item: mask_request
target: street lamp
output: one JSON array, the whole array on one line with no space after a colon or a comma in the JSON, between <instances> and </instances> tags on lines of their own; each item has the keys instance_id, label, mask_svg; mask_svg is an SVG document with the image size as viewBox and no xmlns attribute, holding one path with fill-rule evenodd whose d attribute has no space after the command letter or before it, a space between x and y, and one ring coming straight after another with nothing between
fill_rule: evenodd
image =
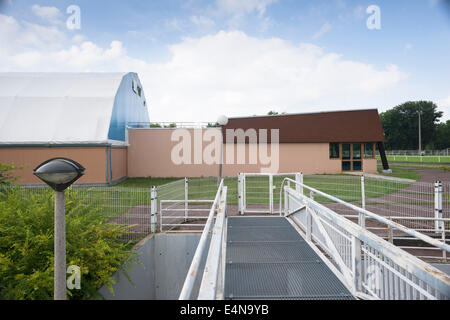
<instances>
[{"instance_id":1,"label":"street lamp","mask_svg":"<svg viewBox=\"0 0 450 320\"><path fill-rule=\"evenodd\" d=\"M85 169L78 163L70 159L64 158L53 158L44 162L34 169L34 175L35 175L55 190L54 232L54 300L66 300L66 268L65 223L65 196L64 191L85 173Z\"/></svg>"},{"instance_id":2,"label":"street lamp","mask_svg":"<svg viewBox=\"0 0 450 320\"><path fill-rule=\"evenodd\" d=\"M223 137L223 127L228 124L228 119L225 115L221 115L220 117L219 115L217 122L219 125L221 129L221 134L222 140L220 146L220 156L219 165L218 180L218 184L219 186L222 178L222 173L223 153L223 142L224 144Z\"/></svg>"}]
</instances>

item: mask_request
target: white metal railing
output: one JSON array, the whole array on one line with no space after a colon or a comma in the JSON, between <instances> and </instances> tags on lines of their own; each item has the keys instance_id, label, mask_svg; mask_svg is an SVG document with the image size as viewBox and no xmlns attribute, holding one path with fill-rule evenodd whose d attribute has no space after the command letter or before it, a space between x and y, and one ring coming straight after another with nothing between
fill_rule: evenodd
<instances>
[{"instance_id":1,"label":"white metal railing","mask_svg":"<svg viewBox=\"0 0 450 320\"><path fill-rule=\"evenodd\" d=\"M132 129L166 129L189 128L196 129L205 128L214 128L218 127L215 122L209 122L211 123L205 122L129 122L127 124L127 128Z\"/></svg>"},{"instance_id":2,"label":"white metal railing","mask_svg":"<svg viewBox=\"0 0 450 320\"><path fill-rule=\"evenodd\" d=\"M347 286L355 296L367 299L450 299L450 277L427 263L386 241L357 224L352 222L339 214L299 192L299 187L307 189L313 192L336 201L340 200L290 179L285 179L292 183L296 184L297 188L293 189L288 186L284 186L284 210L280 209L280 215L289 216L295 223L308 242ZM399 229L449 252L450 246L405 227L396 223L375 215L361 208L355 207L354 209L367 215L371 215L380 222L388 224L393 228ZM283 199L280 191L280 204Z\"/></svg>"},{"instance_id":3,"label":"white metal railing","mask_svg":"<svg viewBox=\"0 0 450 320\"><path fill-rule=\"evenodd\" d=\"M208 219L207 215L194 214L195 212L200 213L205 213L210 211L209 206L204 208L192 208L188 205L211 205L214 200L160 200L159 216L160 220L160 232L172 233L183 232L198 232L202 230L205 225L204 223L192 223L189 221L204 220ZM190 230L179 230L178 227L190 227ZM198 227L193 229L192 227Z\"/></svg>"},{"instance_id":4,"label":"white metal railing","mask_svg":"<svg viewBox=\"0 0 450 320\"><path fill-rule=\"evenodd\" d=\"M385 152L387 156L400 155L407 155L416 156L420 154L419 150L386 150ZM446 148L448 149L440 150L423 150L422 149L421 154L426 156L431 155L429 156L433 155L450 156L450 148ZM377 151L377 155L379 154Z\"/></svg>"},{"instance_id":5,"label":"white metal railing","mask_svg":"<svg viewBox=\"0 0 450 320\"><path fill-rule=\"evenodd\" d=\"M397 222L413 230L435 237L439 237L445 242L450 243L448 237L450 233L450 183L437 181L432 183L417 182L413 180L382 176L371 174L349 174L347 175L302 175L305 184L329 195L333 195L340 200L349 203L392 221ZM318 196L316 200L336 212L349 219L358 221L363 227L392 242L396 241L407 242L412 239L400 231L395 231L387 225L381 225L371 217L360 214L352 208L324 197ZM408 248L416 255L421 258L434 261L439 260L447 261L448 257L445 251L438 252L437 248L427 247L418 248L412 245Z\"/></svg>"},{"instance_id":6,"label":"white metal railing","mask_svg":"<svg viewBox=\"0 0 450 320\"><path fill-rule=\"evenodd\" d=\"M282 182L285 177L292 177L299 181L301 181L302 174L298 172L296 173L279 173L275 174L271 173L238 173L238 210L241 215L245 213L268 213L272 214L276 211L274 199L274 191Z\"/></svg>"},{"instance_id":7,"label":"white metal railing","mask_svg":"<svg viewBox=\"0 0 450 320\"><path fill-rule=\"evenodd\" d=\"M200 299L214 299L223 297L224 271L224 256L224 251L222 247L225 235L225 227L227 187L223 186L223 178L219 185L214 201L212 205L204 228L202 233L185 281L178 300L186 300L193 299L193 293L194 287L200 268L201 263L205 257L204 255L207 247L208 238L211 230L213 230L208 254L198 297Z\"/></svg>"}]
</instances>

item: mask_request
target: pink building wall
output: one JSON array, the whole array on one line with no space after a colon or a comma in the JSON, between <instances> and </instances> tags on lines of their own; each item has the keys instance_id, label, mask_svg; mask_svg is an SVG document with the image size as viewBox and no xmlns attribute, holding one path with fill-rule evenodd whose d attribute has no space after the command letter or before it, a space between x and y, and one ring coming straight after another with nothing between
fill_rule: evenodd
<instances>
[{"instance_id":1,"label":"pink building wall","mask_svg":"<svg viewBox=\"0 0 450 320\"><path fill-rule=\"evenodd\" d=\"M172 148L180 142L171 140L171 136L174 129L130 129L129 133L128 162L128 177L197 177L218 176L218 164L185 164L177 165L171 159ZM307 174L335 174L342 173L340 159L329 159L329 143L284 143L279 145L279 165L278 170L272 173L299 172ZM249 144L245 144L246 164L230 164L224 163L223 168L223 176L235 176L240 172L261 172L261 168L269 167L260 163L259 158L257 164L248 164L249 154ZM376 173L377 167L377 159L363 159L363 171L370 173ZM224 143L223 158L227 158L227 147ZM233 145L236 163L238 145ZM191 142L191 154L194 155L194 143ZM193 138L195 129L188 129ZM203 148L207 146L211 142L203 142ZM206 129L210 131L219 129ZM194 160L192 155L192 163Z\"/></svg>"}]
</instances>

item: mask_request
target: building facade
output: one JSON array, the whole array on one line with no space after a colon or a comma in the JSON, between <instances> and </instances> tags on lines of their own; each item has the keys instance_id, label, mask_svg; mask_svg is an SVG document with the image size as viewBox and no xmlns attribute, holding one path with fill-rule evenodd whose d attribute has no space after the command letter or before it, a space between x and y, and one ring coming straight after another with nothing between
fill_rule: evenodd
<instances>
[{"instance_id":1,"label":"building facade","mask_svg":"<svg viewBox=\"0 0 450 320\"><path fill-rule=\"evenodd\" d=\"M51 73L0 73L0 162L24 167L15 172L21 184L41 184L40 180L33 175L33 169L45 160L56 157L68 157L80 163L86 168L86 174L77 182L84 184L113 184L127 177L205 177L218 175L221 153L223 161L222 176L236 176L240 172L256 172L275 173L302 172L306 174L337 174L345 172L377 173L376 149L381 153L384 169L389 169L384 153L384 135L377 109L231 118L225 126L209 128L152 128L149 124L148 105L137 73L94 74L90 73L69 74Z\"/></svg>"},{"instance_id":2,"label":"building facade","mask_svg":"<svg viewBox=\"0 0 450 320\"><path fill-rule=\"evenodd\" d=\"M33 175L33 169L42 162L52 157L65 157L73 159L86 166L86 173L78 183L111 184L127 177L127 152L126 125L130 122L149 122L148 109L141 83L136 73L0 73L0 162L24 167L16 172L19 177L19 184L38 184L42 182Z\"/></svg>"}]
</instances>

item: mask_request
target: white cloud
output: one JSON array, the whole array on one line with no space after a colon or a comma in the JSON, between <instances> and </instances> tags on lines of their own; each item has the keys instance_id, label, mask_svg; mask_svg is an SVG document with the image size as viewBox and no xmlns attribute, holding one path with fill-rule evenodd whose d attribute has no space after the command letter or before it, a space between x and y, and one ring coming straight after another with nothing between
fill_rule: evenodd
<instances>
[{"instance_id":1,"label":"white cloud","mask_svg":"<svg viewBox=\"0 0 450 320\"><path fill-rule=\"evenodd\" d=\"M309 107L307 111L319 111L324 109L317 104L335 101L327 107L340 108L337 102L348 96L367 98L397 84L405 75L395 66L388 66L380 71L368 64L343 59L340 55L325 52L319 47L309 44L294 45L289 42L274 38L270 39L260 39L248 36L241 32L222 32L196 39L185 39L182 43L171 46L172 58L169 62L163 64L149 65L145 73L141 73L147 93L150 91L151 113L155 119L168 121L172 119L209 120L214 119L220 114L237 115L265 114L271 106L279 111L301 112L305 106ZM348 109L350 105L343 105L343 109Z\"/></svg>"},{"instance_id":2,"label":"white cloud","mask_svg":"<svg viewBox=\"0 0 450 320\"><path fill-rule=\"evenodd\" d=\"M215 22L211 19L207 17L203 16L191 16L190 19L191 22L196 25L196 26L209 28L214 26L215 24Z\"/></svg>"},{"instance_id":3,"label":"white cloud","mask_svg":"<svg viewBox=\"0 0 450 320\"><path fill-rule=\"evenodd\" d=\"M314 39L318 39L319 38L323 35L331 30L331 25L329 22L325 22L318 31L314 34L312 38Z\"/></svg>"},{"instance_id":4,"label":"white cloud","mask_svg":"<svg viewBox=\"0 0 450 320\"><path fill-rule=\"evenodd\" d=\"M214 121L220 113L230 116L240 115L263 114L272 109L285 112L324 111L324 105L329 109L348 109L355 106L366 107L371 98L382 95L384 91L395 87L405 75L394 65L381 68L357 61L348 60L338 54L330 52L311 44L296 44L277 38L255 38L238 31L228 32L223 31L199 38L185 38L179 43L169 47L171 55L167 62L155 63L131 57L121 42L115 40L106 48L80 38L81 43L75 42L59 30L24 23L20 24L13 18L0 15L0 71L58 71L62 72L81 71L133 71L138 73L142 81L149 104L151 119L158 121Z\"/></svg>"},{"instance_id":5,"label":"white cloud","mask_svg":"<svg viewBox=\"0 0 450 320\"><path fill-rule=\"evenodd\" d=\"M52 24L58 24L62 23L62 18L63 16L61 12L58 8L54 7L52 7L40 6L36 4L32 6L32 10L35 15L48 22Z\"/></svg>"},{"instance_id":6,"label":"white cloud","mask_svg":"<svg viewBox=\"0 0 450 320\"><path fill-rule=\"evenodd\" d=\"M256 11L261 18L265 14L267 6L278 1L279 0L248 0L244 1L240 0L217 0L217 5L219 9L231 14L242 16L241 15L249 14Z\"/></svg>"},{"instance_id":7,"label":"white cloud","mask_svg":"<svg viewBox=\"0 0 450 320\"><path fill-rule=\"evenodd\" d=\"M234 29L238 29L241 24L245 21L246 16L251 14L256 13L257 17L261 20L259 28L262 32L266 30L271 25L271 21L265 17L266 10L268 6L279 1L277 0L244 0L246 1L238 0L216 0L216 10L215 14L221 16L227 16L227 24L230 28Z\"/></svg>"}]
</instances>

